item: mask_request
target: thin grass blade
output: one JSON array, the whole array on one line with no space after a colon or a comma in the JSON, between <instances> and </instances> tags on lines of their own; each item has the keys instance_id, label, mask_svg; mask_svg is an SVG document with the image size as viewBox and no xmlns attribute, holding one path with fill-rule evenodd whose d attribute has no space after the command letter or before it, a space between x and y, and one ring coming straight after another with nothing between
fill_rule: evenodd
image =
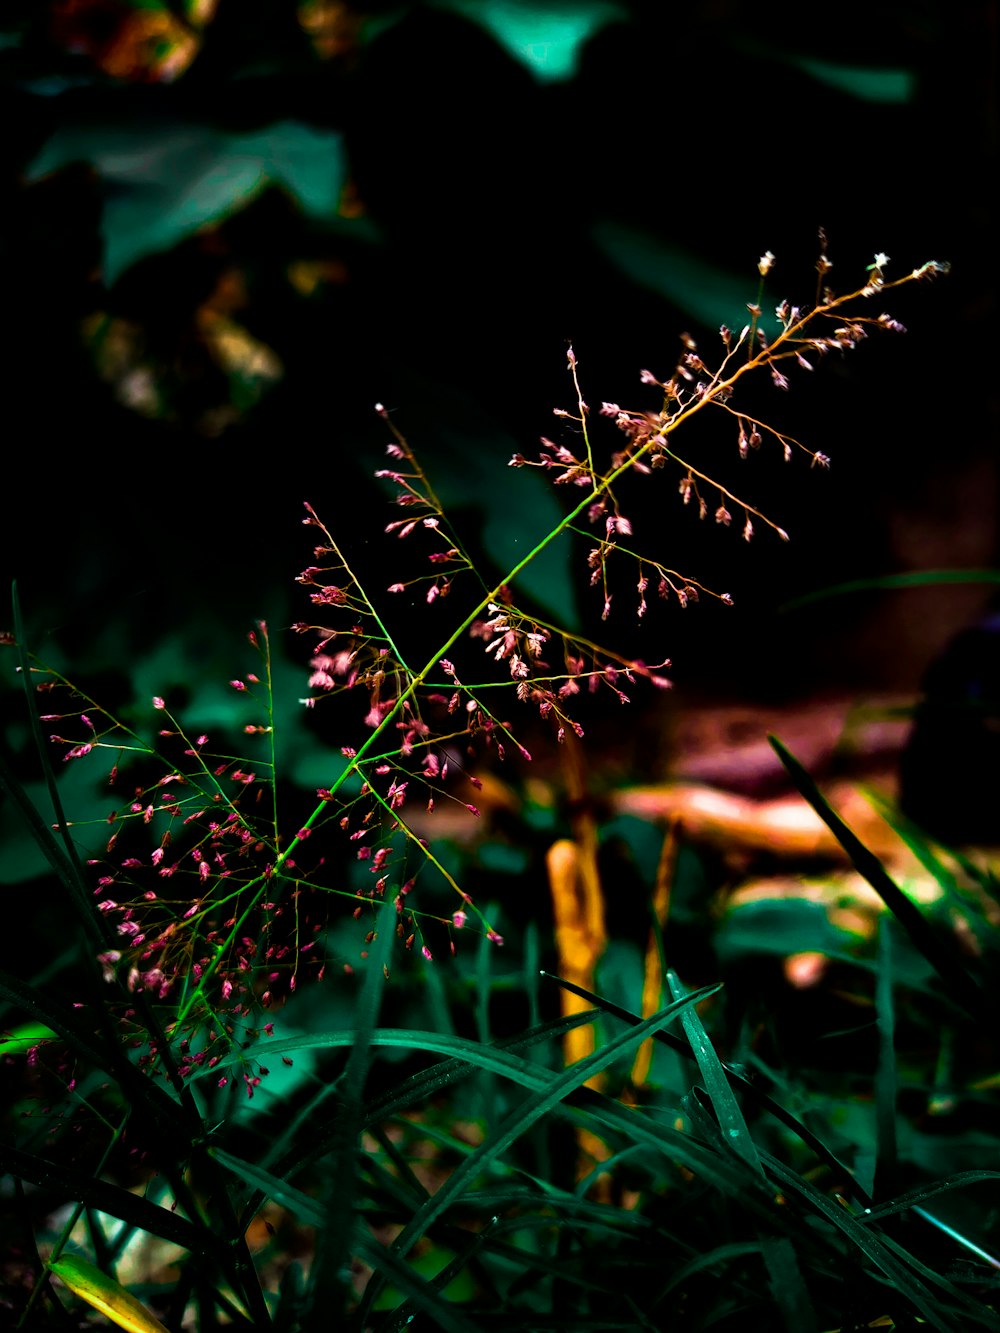
<instances>
[{"instance_id":1,"label":"thin grass blade","mask_svg":"<svg viewBox=\"0 0 1000 1333\"><path fill-rule=\"evenodd\" d=\"M695 1003L718 991L719 984L698 991L675 1002L630 1030L609 1041L599 1050L579 1061L561 1074L549 1078L547 1087L532 1095L499 1125L495 1133L461 1164L411 1221L393 1244L398 1254L405 1254L475 1177L487 1170L490 1164L533 1124L567 1096L609 1065L621 1054L635 1048L648 1035L674 1019Z\"/></svg>"},{"instance_id":2,"label":"thin grass blade","mask_svg":"<svg viewBox=\"0 0 1000 1333\"><path fill-rule=\"evenodd\" d=\"M1000 571L987 569L955 569L942 570L907 571L893 574L844 582L814 591L786 602L779 607L779 613L786 614L832 598L861 592L895 590L916 587L962 584L1000 584Z\"/></svg>"},{"instance_id":3,"label":"thin grass blade","mask_svg":"<svg viewBox=\"0 0 1000 1333\"><path fill-rule=\"evenodd\" d=\"M849 1168L805 1125L740 1072L724 1063L722 1067L728 1081L798 1136L804 1144L838 1176L843 1179L848 1190L863 1208L870 1206L872 1201L867 1192L855 1181ZM546 973L564 987L573 991L607 1013L633 1026L642 1020L637 1015L565 979ZM653 1040L665 1044L689 1061L696 1060L690 1044L668 1032L654 1033Z\"/></svg>"},{"instance_id":4,"label":"thin grass blade","mask_svg":"<svg viewBox=\"0 0 1000 1333\"><path fill-rule=\"evenodd\" d=\"M953 1333L955 1312L950 1308L944 1309L936 1296L915 1273L911 1264L903 1261L894 1247L887 1243L887 1239L864 1225L848 1210L825 1195L796 1172L765 1152L762 1157L769 1174L787 1189L796 1193L819 1215L824 1217L846 1236L860 1253L886 1276L898 1292L905 1296L928 1322L943 1333ZM988 1326L1000 1329L1000 1322L995 1316Z\"/></svg>"},{"instance_id":5,"label":"thin grass blade","mask_svg":"<svg viewBox=\"0 0 1000 1333\"><path fill-rule=\"evenodd\" d=\"M1000 1181L1000 1172L987 1170L970 1170L961 1172L942 1180L927 1184L907 1192L870 1209L859 1220L869 1223L920 1205L939 1194L983 1181Z\"/></svg>"},{"instance_id":6,"label":"thin grass blade","mask_svg":"<svg viewBox=\"0 0 1000 1333\"><path fill-rule=\"evenodd\" d=\"M878 964L875 999L878 1033L878 1060L875 1077L877 1151L874 1193L876 1198L894 1193L897 1169L897 1147L896 1114L898 1090L895 1044L894 963L893 933L895 924L891 918L880 920L878 939Z\"/></svg>"},{"instance_id":7,"label":"thin grass blade","mask_svg":"<svg viewBox=\"0 0 1000 1333\"><path fill-rule=\"evenodd\" d=\"M976 983L917 908L887 873L879 860L870 852L829 804L810 775L778 739L771 734L768 739L799 792L831 830L858 871L876 891L907 933L914 945L937 972L946 985L949 997L975 1017L992 1020L988 1007Z\"/></svg>"},{"instance_id":8,"label":"thin grass blade","mask_svg":"<svg viewBox=\"0 0 1000 1333\"><path fill-rule=\"evenodd\" d=\"M694 1007L689 1007L682 1014L681 1021L702 1076L725 1143L754 1170L763 1177L764 1173L755 1145L724 1068ZM666 976L670 994L676 1002L686 998L687 992L674 971L668 969Z\"/></svg>"}]
</instances>

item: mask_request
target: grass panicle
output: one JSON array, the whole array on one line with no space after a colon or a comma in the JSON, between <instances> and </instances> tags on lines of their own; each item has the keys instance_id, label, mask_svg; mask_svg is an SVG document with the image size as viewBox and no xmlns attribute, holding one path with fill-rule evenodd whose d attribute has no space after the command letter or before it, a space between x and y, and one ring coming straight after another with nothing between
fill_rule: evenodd
<instances>
[{"instance_id":1,"label":"grass panicle","mask_svg":"<svg viewBox=\"0 0 1000 1333\"><path fill-rule=\"evenodd\" d=\"M714 357L685 333L671 373L641 372L647 406L587 405L575 351L567 353L573 406L556 410L560 436L510 460L549 479L564 505L507 569L493 568L452 521L416 451L383 406L388 456L378 474L394 505L382 534L400 572L386 589L323 506L305 506L312 553L297 580L310 610L292 629L308 640L308 684L289 709L287 659L261 620L228 682L103 705L83 684L32 656L15 591L13 644L30 737L0 759L0 786L36 858L46 957L7 953L0 971L0 1071L10 1093L0 1138L0 1169L8 1183L12 1327L47 1330L98 1318L134 1332L219 1329L569 1329L934 1327L998 1329L996 1261L984 1221L995 1207L997 1137L989 1119L996 1084L988 973L995 927L991 884L889 812L980 957L972 963L854 835L788 749L773 741L789 775L887 906L871 957L842 933L828 954L845 978L825 999L850 1007L858 1063L831 1076L821 1057L846 1037L831 1020L809 1047L787 1052L787 1015L768 1009L769 941L743 959L753 998L737 1019L715 938L722 926L697 911L677 830L632 832L636 872L652 889L654 929L645 955L624 932L606 865L621 828L589 801L581 747L591 716L669 685L668 665L616 650L612 630L626 605L638 621L729 594L711 589L644 530L638 487L747 541L790 534L703 462L690 422L709 413L730 433L737 466L763 452L825 470L831 459L764 419L748 377L782 398L796 374L902 328L880 305L893 290L943 273L935 262L890 279L881 254L845 296L832 292L824 237L814 300L764 309L775 257L765 254L743 329L720 328ZM571 550L595 596L594 614L561 622L535 600L524 571L559 545ZM553 800L549 744L565 757L571 812ZM560 899L557 933L548 919L544 885ZM700 955L678 945L704 926Z\"/></svg>"}]
</instances>

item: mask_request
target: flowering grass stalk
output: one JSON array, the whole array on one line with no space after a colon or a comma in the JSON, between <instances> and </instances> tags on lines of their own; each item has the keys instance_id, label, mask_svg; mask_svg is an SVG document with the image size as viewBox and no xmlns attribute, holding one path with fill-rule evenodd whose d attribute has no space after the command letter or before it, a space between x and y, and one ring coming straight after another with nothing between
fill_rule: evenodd
<instances>
[{"instance_id":1,"label":"flowering grass stalk","mask_svg":"<svg viewBox=\"0 0 1000 1333\"><path fill-rule=\"evenodd\" d=\"M322 883L331 834L344 838L371 873L371 887L348 894L363 904L392 899L401 938L432 959L424 922L434 920L450 936L472 925L497 944L499 933L413 825L410 814L449 800L479 814L452 781L467 745L532 757L505 709L510 692L553 730L556 741L584 732L572 706L580 692L608 691L624 704L638 680L665 689L669 664L630 659L537 615L517 601L517 578L542 552L561 539L587 537L590 584L599 590L604 620L611 614L616 568L630 562L636 571L637 616L647 615L650 597L686 606L706 595L732 602L641 547L621 497L624 479L673 472L681 502L726 527L737 513L747 542L760 525L787 541L786 531L678 450L678 431L709 408L724 413L735 428L740 458L771 443L789 462L798 451L822 468L830 460L740 406L739 390L746 377L766 373L781 391L790 388L785 371L852 350L873 331L901 331L891 315L867 313L873 300L898 287L932 278L946 267L930 262L895 280L885 279L886 256L877 256L860 287L837 297L824 284L830 265L823 246L816 303L806 309L779 302L775 335L764 333L761 297L749 305L750 320L739 333L720 328L721 358L712 370L687 334L672 376L642 372L641 381L661 394L658 408L638 411L603 402L598 416L614 424L621 442L610 448L595 436L572 348L567 358L576 398L574 411L556 410L579 443L544 440L536 460L517 452L509 466L542 470L554 484L577 493L561 519L498 581L486 581L471 559L414 452L380 405L377 410L391 432L388 467L378 471L406 515L385 527L394 541L425 541L419 572L389 586L392 597L420 595L430 616L466 599L437 648L418 666L315 508L307 504L305 523L319 534L314 560L297 578L325 623L298 622L293 629L315 636L308 707L339 694L361 692L367 699L364 740L342 746L343 764L317 792L318 802L289 836L281 828L276 794L274 705L268 632L263 622L249 638L261 665L229 685L252 706L243 734L261 739L266 752L249 759L218 750L205 732L190 736L161 697L152 702L161 719L160 752L53 671L41 670L40 697L70 694L73 706L40 715L67 762L102 752L113 754L109 787L131 786L127 800L114 811L103 858L96 858L98 911L114 922L119 945L100 954L105 969L124 969L128 988L171 1000L173 1038L188 1041L208 1014L246 1019L292 990L317 947L318 896L345 891ZM450 916L417 911L409 899L419 874L436 870L459 900ZM167 759L167 772L123 777L123 766ZM501 674L482 676L470 644L477 642ZM769 253L759 261L761 288L775 261ZM151 851L136 829L158 834ZM476 787L478 779L460 771L459 783Z\"/></svg>"},{"instance_id":2,"label":"flowering grass stalk","mask_svg":"<svg viewBox=\"0 0 1000 1333\"><path fill-rule=\"evenodd\" d=\"M782 364L813 369L812 359L853 349L873 330L903 331L890 315L860 313L865 303L886 291L945 272L946 266L930 262L893 281L885 280L886 255L877 255L862 286L839 298L822 285L830 266L823 243L817 304L805 310L782 301L775 311L780 331L770 340L762 330L760 302L750 305L751 321L737 336L724 326L719 332L725 353L715 371L708 368L688 335L673 375L663 381L644 370L641 381L662 391L657 411L632 411L604 402L599 414L612 420L626 441L599 466L572 348L567 356L577 399L576 412L556 411L580 433L582 452L544 438L537 461L515 453L509 466L544 470L556 484L585 492L499 581L486 585L448 523L442 506L405 439L378 408L395 435L387 450L394 465L377 473L396 487L396 502L410 513L385 529L399 539L430 536L429 570L389 587L394 595L420 588L430 607L448 596L461 577L478 581L474 603L419 669L406 662L335 542L310 505L305 522L319 527L325 539L315 556L333 563L309 567L299 577L316 605L337 608L337 625L297 624L297 631L319 633L312 683L322 694L360 687L369 690L371 734L359 748L344 747L348 763L279 858L279 868L297 853L303 837L329 816L328 806L355 776L426 855L426 846L408 829L400 810L407 798L400 761L424 755L420 778L432 793L446 766L434 749L463 737L482 738L503 757L507 743L530 759L514 728L486 700L487 692L505 686L554 727L557 741L584 729L570 714L571 700L582 689L607 689L627 703L621 684L641 679L665 689L667 661L653 665L620 656L516 604L517 577L549 546L571 533L596 542L587 555L591 584L601 588L604 620L611 614L610 562L630 559L638 569L638 617L645 616L651 578L661 599L675 598L684 607L706 592L728 604L732 600L632 546L633 526L619 502L619 484L630 475L650 475L672 464L680 473L678 488L684 504L697 503L699 515L729 527L734 509L743 513L743 538L752 540L755 519L787 540L786 531L677 452L673 436L695 416L713 406L735 421L740 458L770 438L789 462L798 449L816 466L829 467L829 459L739 408L735 396L744 377L766 370L780 390L790 387ZM506 667L509 679L461 680L449 655L469 638L485 640L485 653ZM425 719L427 705L445 707L449 717L466 717L466 726L436 731ZM375 776L392 776L385 799L376 794ZM769 253L760 262L761 283L775 262ZM555 668L542 655L556 651L561 660ZM395 750L386 739L401 732L403 741ZM474 906L460 889L465 907Z\"/></svg>"},{"instance_id":3,"label":"flowering grass stalk","mask_svg":"<svg viewBox=\"0 0 1000 1333\"><path fill-rule=\"evenodd\" d=\"M385 594L420 602L421 629L455 606L432 651L414 649L406 617L389 614L344 545L308 503L304 522L316 536L312 562L298 577L315 613L293 629L313 637L307 707L334 706L350 737L303 815L277 785L281 762L269 633L263 621L248 638L256 660L227 687L246 709L238 748L184 724L164 696L152 699L159 734L149 741L137 721L116 717L62 674L30 661L18 622L15 635L34 720L67 765L105 761L115 808L102 819L102 844L80 868L74 839L85 830L65 816L47 756L58 840L6 768L0 778L74 902L84 930L80 998L70 1005L0 969L0 996L27 1021L0 1039L0 1055L42 1091L57 1084L73 1104L69 1125L101 1143L93 1171L72 1176L73 1213L38 1258L22 1322L39 1309L51 1275L110 1318L124 1310L135 1328L156 1328L112 1276L118 1254L96 1212L180 1246L187 1256L172 1319L260 1327L403 1327L422 1310L436 1326L471 1330L484 1310L502 1306L513 1327L540 1311L553 1275L572 1313L593 1326L623 1311L621 1272L643 1273L649 1291L633 1312L643 1328L674 1288L741 1255L763 1260L768 1304L777 1291L787 1327L828 1327L849 1307L830 1295L838 1265L864 1281L865 1319L882 1317L882 1292L935 1327L999 1326L993 1312L880 1233L865 1188L851 1179L836 1204L811 1180L812 1169L849 1176L837 1154L776 1101L755 1096L811 1158L802 1172L762 1150L733 1090L753 1102L753 1084L720 1061L694 1007L718 987L688 993L674 974L661 1012L635 1016L572 984L574 995L633 1026L554 1074L544 1053L596 1015L578 1011L503 1041L462 1039L441 1001L433 1032L377 1026L396 937L430 961L462 931L481 935L478 1030L488 1034L489 958L502 936L427 836L442 801L478 815L469 751L531 758L515 703L558 742L583 737L579 696L604 692L624 704L636 683L666 688L668 663L631 658L538 614L519 597L518 576L556 541L586 539L589 578L607 622L624 570L633 570L639 620L658 602L732 601L647 549L625 500L628 477L656 485L662 472L681 503L750 540L761 527L787 541L784 529L702 468L676 434L709 407L725 414L742 460L767 446L825 469L830 460L752 413L739 399L744 379L766 374L779 392L790 389L789 373L902 326L871 303L891 290L944 272L935 262L888 281L882 254L848 295L832 294L824 237L814 304L776 306L777 332L766 333L761 292L775 260L760 259L760 291L739 334L723 326L715 369L686 334L672 375L641 374L660 401L651 411L604 403L593 420L569 349L575 408L555 412L570 434L509 465L537 469L572 496L563 515L500 579L486 578L451 524L415 453L384 410L390 464L379 472L405 515L385 527L391 542L424 543L417 564ZM351 1026L276 1037L270 1015L328 966L324 942L334 900L349 902L372 948ZM652 1206L611 1206L578 1188L504 1162L514 1144L553 1117L635 1166ZM616 1057L631 1059L648 1038L695 1062L704 1085L646 1113L594 1090ZM232 1091L246 1110L273 1065L349 1048L340 1073L295 1110L242 1137ZM286 1265L281 1291L266 1288L246 1233L268 1197L318 1233L308 1280ZM514 1089L479 1140L410 1120L409 1108L455 1087L470 1074ZM664 1283L662 1208L692 1178L721 1201L682 1268ZM0 1170L49 1190L60 1129L27 1117L27 1142L0 1145ZM370 1095L365 1082L378 1049L433 1056L436 1063ZM398 1144L444 1148L463 1164L429 1187ZM132 1171L154 1166L142 1197L102 1177L123 1152ZM62 1257L86 1208L99 1264ZM425 878L437 876L455 896L452 911L417 905ZM446 1295L453 1277L475 1273L469 1321ZM404 1261L417 1244L444 1256L430 1282ZM890 1024L895 1002L891 977L878 988L879 1023ZM344 1280L348 1258L371 1270L363 1291ZM474 1206L482 1224L472 1233L450 1217ZM747 1225L712 1258L734 1218ZM880 1085L883 1102L897 1085L887 1072ZM811 1225L790 1221L789 1199ZM663 1030L677 1018L684 1040Z\"/></svg>"}]
</instances>

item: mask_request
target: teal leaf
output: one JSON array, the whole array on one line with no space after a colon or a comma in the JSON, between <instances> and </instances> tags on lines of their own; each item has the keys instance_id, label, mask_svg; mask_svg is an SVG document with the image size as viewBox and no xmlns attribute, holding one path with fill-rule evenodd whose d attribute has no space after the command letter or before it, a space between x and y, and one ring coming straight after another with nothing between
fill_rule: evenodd
<instances>
[{"instance_id":1,"label":"teal leaf","mask_svg":"<svg viewBox=\"0 0 1000 1333\"><path fill-rule=\"evenodd\" d=\"M886 104L904 104L913 101L916 85L916 74L907 69L873 68L845 65L799 56L790 61L818 81L862 101Z\"/></svg>"},{"instance_id":2,"label":"teal leaf","mask_svg":"<svg viewBox=\"0 0 1000 1333\"><path fill-rule=\"evenodd\" d=\"M74 161L91 162L106 187L102 228L105 245L105 278L109 285L139 258L169 250L202 227L215 223L241 209L271 184L285 190L309 216L332 220L347 176L347 161L341 135L287 119L250 133L232 133L217 127L177 121L141 124L65 124L58 129L28 169L29 180L35 180Z\"/></svg>"},{"instance_id":3,"label":"teal leaf","mask_svg":"<svg viewBox=\"0 0 1000 1333\"><path fill-rule=\"evenodd\" d=\"M572 78L577 72L581 49L590 38L610 23L628 19L623 7L608 0L550 0L542 4L527 0L437 0L438 6L449 9L478 24L541 82L557 82Z\"/></svg>"},{"instance_id":4,"label":"teal leaf","mask_svg":"<svg viewBox=\"0 0 1000 1333\"><path fill-rule=\"evenodd\" d=\"M853 936L832 924L824 904L801 899L776 897L742 904L727 913L716 940L717 956L728 963L752 955L785 956L802 952L836 953L850 948L854 941Z\"/></svg>"},{"instance_id":5,"label":"teal leaf","mask_svg":"<svg viewBox=\"0 0 1000 1333\"><path fill-rule=\"evenodd\" d=\"M594 243L619 270L632 281L666 299L706 327L717 328L724 323L738 330L748 322L747 303L757 299L755 264L749 265L746 274L733 275L679 247L668 245L652 233L606 219L593 225L591 235ZM778 326L765 319L759 323L770 329Z\"/></svg>"}]
</instances>

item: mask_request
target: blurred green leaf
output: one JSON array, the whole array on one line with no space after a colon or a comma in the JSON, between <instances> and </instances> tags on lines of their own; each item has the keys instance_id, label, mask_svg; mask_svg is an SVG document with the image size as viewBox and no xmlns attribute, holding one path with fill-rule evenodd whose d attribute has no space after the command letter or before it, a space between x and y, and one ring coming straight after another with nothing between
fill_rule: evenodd
<instances>
[{"instance_id":1,"label":"blurred green leaf","mask_svg":"<svg viewBox=\"0 0 1000 1333\"><path fill-rule=\"evenodd\" d=\"M611 938L597 965L596 976L602 997L606 997L611 1003L632 1011L641 1011L645 964L643 953L634 942Z\"/></svg>"},{"instance_id":2,"label":"blurred green leaf","mask_svg":"<svg viewBox=\"0 0 1000 1333\"><path fill-rule=\"evenodd\" d=\"M747 302L757 299L756 273L752 264L744 275L732 275L680 248L666 244L653 234L615 221L605 220L595 224L591 233L594 243L631 281L664 297L707 328L717 328L724 323L738 330L748 322ZM766 317L759 322L762 328L776 329L778 324Z\"/></svg>"},{"instance_id":3,"label":"blurred green leaf","mask_svg":"<svg viewBox=\"0 0 1000 1333\"><path fill-rule=\"evenodd\" d=\"M609 0L549 0L539 4L532 0L435 0L437 7L450 9L482 27L541 82L556 82L572 78L577 72L581 48L594 35L611 22L627 20L628 14L624 7Z\"/></svg>"},{"instance_id":4,"label":"blurred green leaf","mask_svg":"<svg viewBox=\"0 0 1000 1333\"><path fill-rule=\"evenodd\" d=\"M663 841L663 829L649 820L630 815L618 815L601 824L599 835L601 843L605 844L619 840L627 847L636 868L636 873L650 886L654 878Z\"/></svg>"},{"instance_id":5,"label":"blurred green leaf","mask_svg":"<svg viewBox=\"0 0 1000 1333\"><path fill-rule=\"evenodd\" d=\"M105 243L104 275L109 286L131 265L146 255L167 251L205 225L216 223L242 208L271 184L286 190L308 216L332 221L347 177L347 158L340 135L286 119L250 133L233 133L213 126L175 121L106 124L98 122L62 125L29 166L28 177L33 181L74 161L90 162L105 184L106 194L102 226Z\"/></svg>"},{"instance_id":6,"label":"blurred green leaf","mask_svg":"<svg viewBox=\"0 0 1000 1333\"><path fill-rule=\"evenodd\" d=\"M715 948L720 961L727 963L751 954L784 956L804 952L830 953L844 950L855 937L833 925L823 904L796 898L776 898L744 903L727 912L716 937Z\"/></svg>"},{"instance_id":7,"label":"blurred green leaf","mask_svg":"<svg viewBox=\"0 0 1000 1333\"><path fill-rule=\"evenodd\" d=\"M107 774L94 766L73 760L60 773L59 790L66 805L73 813L72 827L75 841L82 850L94 853L107 841L108 826L106 822L109 804L106 787L102 793L97 785L103 780L106 784ZM37 836L12 801L5 801L0 807L0 884L13 884L36 879L50 872L54 864L42 847ZM24 796L37 810L46 811L49 807L47 786L42 781L23 785ZM65 883L71 872L66 861L58 870ZM53 839L49 850L58 849ZM50 827L43 819L43 827Z\"/></svg>"},{"instance_id":8,"label":"blurred green leaf","mask_svg":"<svg viewBox=\"0 0 1000 1333\"><path fill-rule=\"evenodd\" d=\"M788 62L800 68L814 79L860 100L886 104L904 104L913 100L916 89L916 75L912 70L844 65L804 56L790 56Z\"/></svg>"},{"instance_id":9,"label":"blurred green leaf","mask_svg":"<svg viewBox=\"0 0 1000 1333\"><path fill-rule=\"evenodd\" d=\"M478 859L483 868L498 874L517 875L523 874L529 869L530 855L527 849L502 842L492 841L483 844L478 850Z\"/></svg>"}]
</instances>

